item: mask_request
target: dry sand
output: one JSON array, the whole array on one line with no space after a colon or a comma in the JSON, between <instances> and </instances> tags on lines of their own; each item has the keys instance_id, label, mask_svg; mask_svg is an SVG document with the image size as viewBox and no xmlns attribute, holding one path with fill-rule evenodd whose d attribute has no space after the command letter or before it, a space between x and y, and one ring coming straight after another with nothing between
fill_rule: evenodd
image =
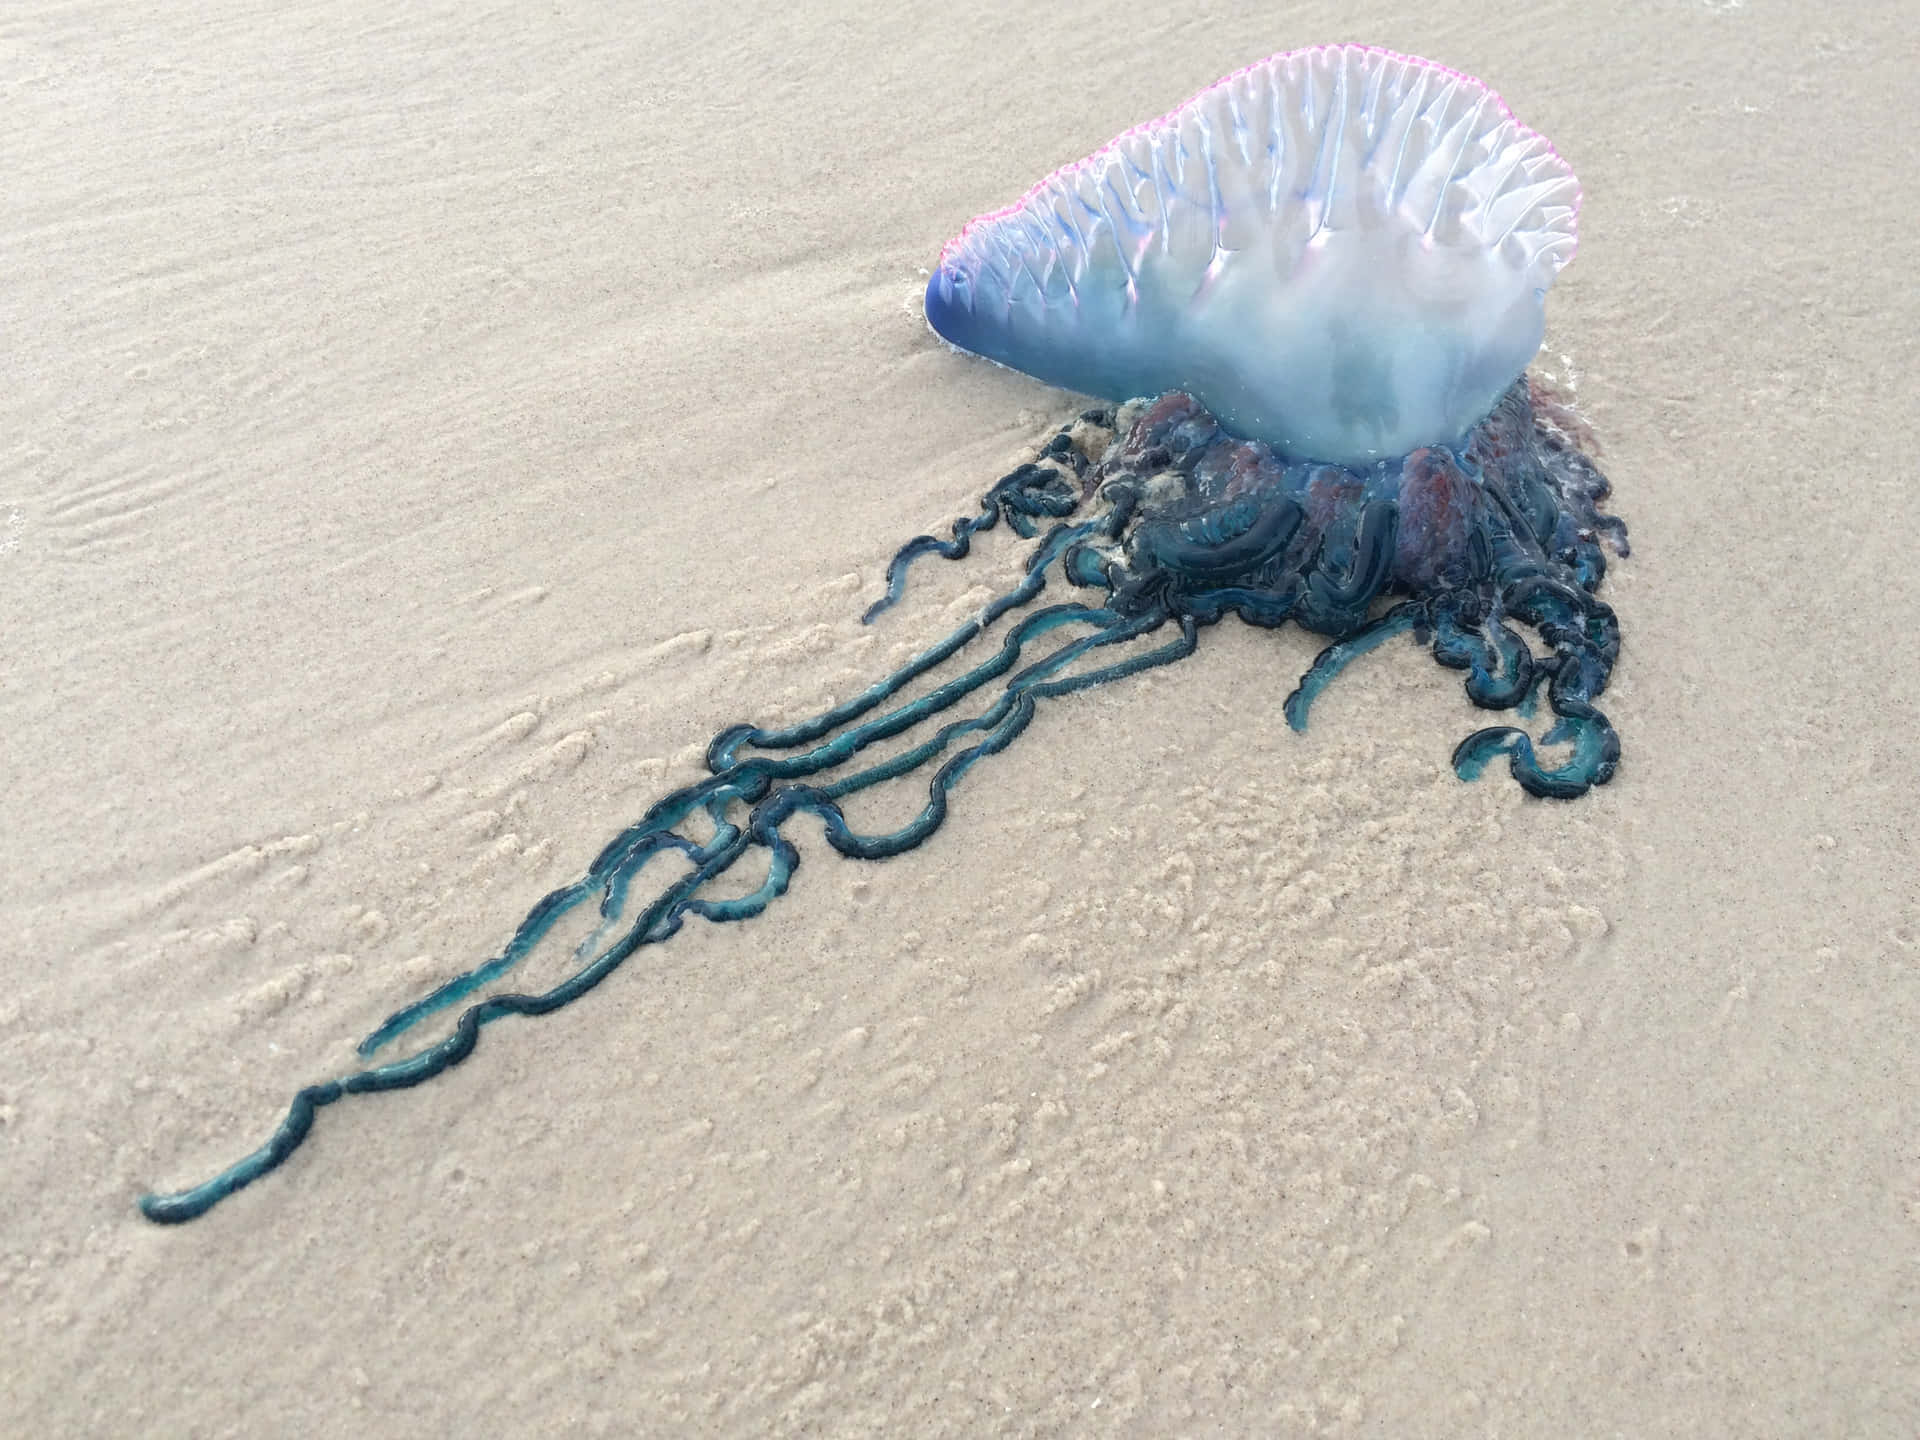
<instances>
[{"instance_id":1,"label":"dry sand","mask_svg":"<svg viewBox=\"0 0 1920 1440\"><path fill-rule=\"evenodd\" d=\"M15 4L0 14L0 311L9 361L0 395L0 935L0 1429L16 1435L876 1434L1911 1435L1920 1424L1920 917L1914 885L1915 383L1913 5L1905 0L1223 5L472 6ZM837 860L808 826L795 891L759 922L690 928L559 1017L492 1028L471 1064L425 1088L337 1107L287 1168L184 1229L140 1220L137 1194L197 1182L262 1140L295 1087L351 1066L350 1042L420 988L493 952L525 909L679 778L719 723L805 714L943 628L1019 558L1008 544L925 581L874 631L855 623L897 541L952 517L1072 400L941 348L917 315L924 268L961 221L1249 59L1329 39L1366 39L1482 75L1571 158L1586 187L1582 253L1551 299L1547 368L1575 371L1636 546L1608 583L1627 641L1609 706L1627 751L1615 783L1572 805L1451 778L1447 751L1476 722L1454 678L1408 645L1378 653L1328 693L1304 737L1277 713L1313 642L1222 625L1187 664L1055 707L1011 753L972 776L936 842L881 867Z\"/></svg>"}]
</instances>

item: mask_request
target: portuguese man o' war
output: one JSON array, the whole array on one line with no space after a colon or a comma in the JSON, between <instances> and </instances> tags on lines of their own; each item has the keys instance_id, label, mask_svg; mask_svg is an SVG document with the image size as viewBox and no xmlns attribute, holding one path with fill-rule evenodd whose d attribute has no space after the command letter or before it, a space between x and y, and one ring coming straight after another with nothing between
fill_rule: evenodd
<instances>
[{"instance_id":1,"label":"portuguese man o' war","mask_svg":"<svg viewBox=\"0 0 1920 1440\"><path fill-rule=\"evenodd\" d=\"M959 781L1022 734L1040 704L1184 658L1229 613L1259 628L1293 622L1330 639L1284 706L1288 723L1303 730L1312 701L1345 665L1394 636L1409 633L1464 678L1473 705L1530 715L1543 695L1555 718L1539 743L1566 748L1551 765L1520 726L1482 727L1456 745L1453 767L1470 780L1498 757L1531 795L1573 799L1615 774L1620 744L1598 705L1620 649L1616 616L1597 596L1611 551L1627 554L1625 525L1599 508L1609 492L1584 425L1559 395L1524 373L1542 338L1544 294L1574 251L1579 189L1566 163L1478 81L1418 59L1347 45L1283 54L1231 75L1183 106L1044 180L1016 204L973 221L944 251L926 289L928 323L954 345L1099 399L992 487L946 539L922 535L896 553L869 624L902 598L912 562L930 554L956 561L1001 520L1031 545L1021 581L890 675L806 721L773 729L734 724L712 738L704 777L667 795L606 846L584 875L533 906L501 953L394 1013L359 1045L368 1067L301 1090L266 1145L199 1187L140 1199L148 1219L186 1222L280 1165L304 1142L320 1109L351 1095L411 1087L466 1059L492 1021L560 1010L694 917L720 923L754 918L787 889L802 857L783 829L798 814L815 816L840 855L880 860L918 846L940 827ZM537 994L498 987L568 919L594 921L565 980ZM927 803L897 830L859 831L843 807L863 789L924 773ZM461 1007L449 1034L401 1058L370 1063L429 1017ZM764 857L766 874L748 894L716 892L749 853ZM1036 604L1056 579L1075 597Z\"/></svg>"}]
</instances>

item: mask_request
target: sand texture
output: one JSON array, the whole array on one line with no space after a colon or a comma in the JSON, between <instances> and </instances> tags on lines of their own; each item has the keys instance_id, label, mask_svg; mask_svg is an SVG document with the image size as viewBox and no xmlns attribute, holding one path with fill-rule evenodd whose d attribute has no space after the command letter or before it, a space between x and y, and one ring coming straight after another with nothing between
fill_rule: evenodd
<instances>
[{"instance_id":1,"label":"sand texture","mask_svg":"<svg viewBox=\"0 0 1920 1440\"><path fill-rule=\"evenodd\" d=\"M0 1432L39 1436L863 1435L1912 1436L1920 1427L1920 933L1916 880L1917 385L1911 0L1464 3L805 5L12 4L0 7L0 938ZM1427 56L1484 78L1570 159L1586 189L1581 252L1552 295L1543 367L1576 386L1634 538L1606 585L1627 637L1607 706L1626 748L1617 780L1574 804L1451 776L1450 747L1479 723L1454 676L1405 643L1356 665L1295 735L1278 711L1318 641L1223 623L1185 663L1049 707L1015 748L969 777L935 840L885 865L840 860L807 821L793 892L756 922L690 926L561 1015L492 1027L471 1062L425 1087L336 1106L286 1168L184 1228L148 1225L135 1197L198 1182L263 1141L296 1087L352 1068L352 1044L398 1005L496 951L526 910L697 764L719 725L798 719L876 677L1016 575L1025 547L998 536L962 565L929 566L882 624L859 625L896 544L958 515L1076 401L945 349L919 314L926 267L962 222L1238 66L1278 49L1346 38ZM873 824L917 808L915 786L862 798Z\"/></svg>"}]
</instances>

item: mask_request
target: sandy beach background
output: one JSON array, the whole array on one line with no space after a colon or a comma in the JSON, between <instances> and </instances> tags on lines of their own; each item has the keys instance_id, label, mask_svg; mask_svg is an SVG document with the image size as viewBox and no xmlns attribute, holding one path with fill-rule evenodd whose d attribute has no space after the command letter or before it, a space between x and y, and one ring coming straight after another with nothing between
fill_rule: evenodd
<instances>
[{"instance_id":1,"label":"sandy beach background","mask_svg":"<svg viewBox=\"0 0 1920 1440\"><path fill-rule=\"evenodd\" d=\"M0 937L0 1429L28 1435L1914 1435L1920 1420L1920 915L1915 876L1915 359L1913 6L1893 0L1057 5L51 5L22 0L0 14ZM718 725L802 717L943 631L1019 564L1012 542L926 576L883 625L856 623L897 543L951 519L1075 402L939 346L918 314L926 267L962 222L1238 66L1280 49L1353 38L1481 75L1570 159L1586 187L1581 253L1552 296L1543 366L1578 384L1635 545L1607 585L1627 638L1608 706L1626 749L1616 782L1572 805L1452 778L1446 756L1476 721L1455 678L1408 644L1377 653L1327 693L1303 737L1278 712L1315 642L1223 624L1187 663L1054 706L1010 753L971 775L935 841L884 866L838 860L806 826L794 892L752 924L690 927L560 1016L492 1027L472 1062L424 1088L335 1107L286 1169L182 1229L146 1224L135 1197L198 1182L264 1140L296 1087L352 1067L351 1043L397 1005L495 951L524 911L695 765ZM876 821L917 807L906 789L862 811Z\"/></svg>"}]
</instances>

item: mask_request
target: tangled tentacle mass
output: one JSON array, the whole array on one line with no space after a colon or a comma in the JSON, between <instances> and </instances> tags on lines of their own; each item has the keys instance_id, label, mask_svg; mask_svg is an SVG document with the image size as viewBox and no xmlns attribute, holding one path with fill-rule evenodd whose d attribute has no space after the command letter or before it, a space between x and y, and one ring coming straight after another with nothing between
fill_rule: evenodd
<instances>
[{"instance_id":1,"label":"tangled tentacle mass","mask_svg":"<svg viewBox=\"0 0 1920 1440\"><path fill-rule=\"evenodd\" d=\"M1292 621L1331 639L1285 704L1289 723L1303 729L1312 700L1345 665L1397 634L1412 633L1464 679L1475 706L1530 714L1542 690L1556 718L1541 743L1571 746L1562 763L1549 767L1524 729L1508 725L1479 729L1458 744L1452 763L1469 780L1504 753L1513 777L1533 795L1571 799L1614 775L1619 740L1597 705L1621 644L1614 612L1595 597L1606 570L1605 547L1627 554L1624 524L1599 510L1609 484L1579 446L1585 430L1557 401L1521 378L1459 446L1431 446L1363 470L1290 460L1263 444L1237 441L1185 393L1084 413L993 487L946 540L919 536L897 553L869 622L901 598L912 561L928 554L956 560L999 521L1034 543L1021 581L960 627L866 690L802 723L774 729L736 724L712 738L704 777L665 796L603 850L582 878L542 898L498 955L393 1014L359 1046L369 1061L430 1017L464 1004L448 1035L409 1054L300 1090L265 1145L201 1186L140 1199L143 1214L160 1223L186 1222L283 1163L306 1138L320 1109L351 1095L412 1087L469 1057L484 1027L506 1015L544 1016L590 992L641 948L670 939L691 916L722 923L755 917L787 889L802 857L782 829L798 813L818 816L833 849L854 859L883 859L919 845L941 826L954 788L975 764L1012 744L1044 702L1180 659L1195 649L1201 630L1231 614L1262 628ZM588 904L598 913L566 979L539 993L490 993L483 997ZM930 768L925 805L902 827L877 834L855 830L842 805L859 791ZM764 856L765 877L747 894L721 898L717 884L751 853ZM1091 597L1034 605L1052 577Z\"/></svg>"}]
</instances>

